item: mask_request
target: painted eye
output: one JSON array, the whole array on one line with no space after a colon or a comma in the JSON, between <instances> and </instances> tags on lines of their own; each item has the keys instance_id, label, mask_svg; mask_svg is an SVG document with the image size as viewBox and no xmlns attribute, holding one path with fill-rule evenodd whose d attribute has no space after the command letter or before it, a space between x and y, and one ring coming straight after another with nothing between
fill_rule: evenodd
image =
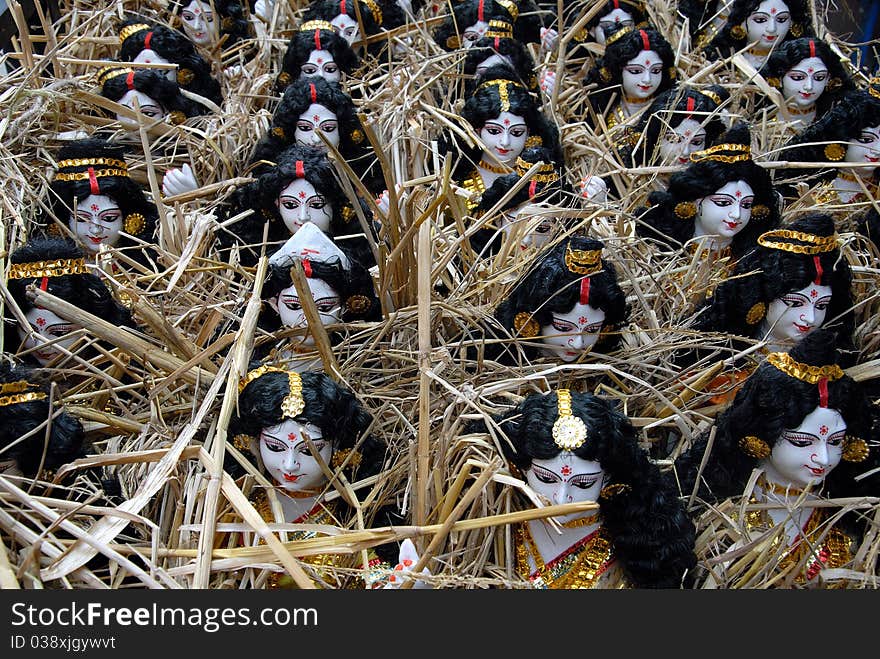
<instances>
[{"instance_id":1,"label":"painted eye","mask_svg":"<svg viewBox=\"0 0 880 659\"><path fill-rule=\"evenodd\" d=\"M691 141L691 145L694 147L701 148L705 145L705 137L697 137L699 138L695 138Z\"/></svg>"},{"instance_id":2,"label":"painted eye","mask_svg":"<svg viewBox=\"0 0 880 659\"><path fill-rule=\"evenodd\" d=\"M801 298L797 297L783 297L781 301L790 308L798 308L803 306L804 302Z\"/></svg>"},{"instance_id":3,"label":"painted eye","mask_svg":"<svg viewBox=\"0 0 880 659\"><path fill-rule=\"evenodd\" d=\"M753 199L746 199L741 202L741 207L745 209L751 209L753 205L754 201Z\"/></svg>"},{"instance_id":4,"label":"painted eye","mask_svg":"<svg viewBox=\"0 0 880 659\"><path fill-rule=\"evenodd\" d=\"M213 23L214 19L213 15L211 14L206 14L204 15L206 22L211 23Z\"/></svg>"},{"instance_id":5,"label":"painted eye","mask_svg":"<svg viewBox=\"0 0 880 659\"><path fill-rule=\"evenodd\" d=\"M762 16L754 16L749 18L756 24L761 24L766 23L768 19L766 17Z\"/></svg>"},{"instance_id":6,"label":"painted eye","mask_svg":"<svg viewBox=\"0 0 880 659\"><path fill-rule=\"evenodd\" d=\"M317 73L318 69L316 65L312 64L303 64L301 67L301 72L307 75L313 75Z\"/></svg>"},{"instance_id":7,"label":"painted eye","mask_svg":"<svg viewBox=\"0 0 880 659\"><path fill-rule=\"evenodd\" d=\"M519 138L526 135L527 129L523 127L515 128L510 130L511 136Z\"/></svg>"},{"instance_id":8,"label":"painted eye","mask_svg":"<svg viewBox=\"0 0 880 659\"><path fill-rule=\"evenodd\" d=\"M797 437L791 436L793 437L786 437L787 441L794 446L803 448L811 445L813 441L806 439L801 439Z\"/></svg>"},{"instance_id":9,"label":"painted eye","mask_svg":"<svg viewBox=\"0 0 880 659\"><path fill-rule=\"evenodd\" d=\"M791 18L787 15L781 14L777 16L777 22L781 24L787 23L790 19Z\"/></svg>"},{"instance_id":10,"label":"painted eye","mask_svg":"<svg viewBox=\"0 0 880 659\"><path fill-rule=\"evenodd\" d=\"M188 12L182 12L181 16L183 20L192 22L195 18L193 14Z\"/></svg>"},{"instance_id":11,"label":"painted eye","mask_svg":"<svg viewBox=\"0 0 880 659\"><path fill-rule=\"evenodd\" d=\"M828 77L828 72L823 72L816 74L814 77L815 80L821 82L825 81Z\"/></svg>"},{"instance_id":12,"label":"painted eye","mask_svg":"<svg viewBox=\"0 0 880 659\"><path fill-rule=\"evenodd\" d=\"M313 125L310 123L305 121L301 121L297 123L297 130L304 132L309 132L313 130Z\"/></svg>"},{"instance_id":13,"label":"painted eye","mask_svg":"<svg viewBox=\"0 0 880 659\"><path fill-rule=\"evenodd\" d=\"M321 124L321 131L325 133L334 133L337 129L337 123L334 121L329 121Z\"/></svg>"},{"instance_id":14,"label":"painted eye","mask_svg":"<svg viewBox=\"0 0 880 659\"><path fill-rule=\"evenodd\" d=\"M545 472L539 471L534 471L535 476L541 483L551 484L556 482L555 478Z\"/></svg>"},{"instance_id":15,"label":"painted eye","mask_svg":"<svg viewBox=\"0 0 880 659\"><path fill-rule=\"evenodd\" d=\"M584 490L589 489L594 486L598 479L596 478L586 480L580 480L574 481L570 483L573 487Z\"/></svg>"},{"instance_id":16,"label":"painted eye","mask_svg":"<svg viewBox=\"0 0 880 659\"><path fill-rule=\"evenodd\" d=\"M602 322L596 323L586 327L582 330L586 333L595 334L601 331L603 326Z\"/></svg>"},{"instance_id":17,"label":"painted eye","mask_svg":"<svg viewBox=\"0 0 880 659\"><path fill-rule=\"evenodd\" d=\"M297 200L288 199L281 203L282 207L287 210L296 210L300 205Z\"/></svg>"},{"instance_id":18,"label":"painted eye","mask_svg":"<svg viewBox=\"0 0 880 659\"><path fill-rule=\"evenodd\" d=\"M631 75L637 75L641 74L643 69L640 67L627 67L625 70Z\"/></svg>"},{"instance_id":19,"label":"painted eye","mask_svg":"<svg viewBox=\"0 0 880 659\"><path fill-rule=\"evenodd\" d=\"M480 37L479 33L472 31L466 31L463 36L465 40L469 42L473 42L477 41Z\"/></svg>"},{"instance_id":20,"label":"painted eye","mask_svg":"<svg viewBox=\"0 0 880 659\"><path fill-rule=\"evenodd\" d=\"M286 447L282 444L278 442L275 442L264 439L264 446L271 452L282 452L286 450Z\"/></svg>"},{"instance_id":21,"label":"painted eye","mask_svg":"<svg viewBox=\"0 0 880 659\"><path fill-rule=\"evenodd\" d=\"M866 144L871 143L876 140L875 136L869 133L863 133L858 139L858 141Z\"/></svg>"},{"instance_id":22,"label":"painted eye","mask_svg":"<svg viewBox=\"0 0 880 659\"><path fill-rule=\"evenodd\" d=\"M654 75L658 75L662 74L662 66L658 66L653 68L652 67L651 73Z\"/></svg>"},{"instance_id":23,"label":"painted eye","mask_svg":"<svg viewBox=\"0 0 880 659\"><path fill-rule=\"evenodd\" d=\"M285 301L284 304L286 308L292 311L302 311L302 306L298 301L294 301Z\"/></svg>"},{"instance_id":24,"label":"painted eye","mask_svg":"<svg viewBox=\"0 0 880 659\"><path fill-rule=\"evenodd\" d=\"M789 76L793 81L802 81L806 78L805 74L798 72L793 72L789 74Z\"/></svg>"},{"instance_id":25,"label":"painted eye","mask_svg":"<svg viewBox=\"0 0 880 659\"><path fill-rule=\"evenodd\" d=\"M572 332L575 328L572 324L562 321L554 319L552 322L552 326L557 330L561 332Z\"/></svg>"},{"instance_id":26,"label":"painted eye","mask_svg":"<svg viewBox=\"0 0 880 659\"><path fill-rule=\"evenodd\" d=\"M826 301L821 301L823 302L818 302L815 306L816 310L824 311L828 309L830 302Z\"/></svg>"},{"instance_id":27,"label":"painted eye","mask_svg":"<svg viewBox=\"0 0 880 659\"><path fill-rule=\"evenodd\" d=\"M326 205L326 201L322 197L316 196L311 200L309 204L310 208L319 210L324 208Z\"/></svg>"},{"instance_id":28,"label":"painted eye","mask_svg":"<svg viewBox=\"0 0 880 659\"><path fill-rule=\"evenodd\" d=\"M834 435L826 441L829 446L835 446L835 447L839 446L843 443L844 437L843 435Z\"/></svg>"},{"instance_id":29,"label":"painted eye","mask_svg":"<svg viewBox=\"0 0 880 659\"><path fill-rule=\"evenodd\" d=\"M716 197L711 199L712 203L713 203L717 206L722 207L727 207L733 204L731 199L727 197Z\"/></svg>"},{"instance_id":30,"label":"painted eye","mask_svg":"<svg viewBox=\"0 0 880 659\"><path fill-rule=\"evenodd\" d=\"M501 134L502 129L496 126L490 126L488 125L484 127L485 131L491 135L496 136Z\"/></svg>"},{"instance_id":31,"label":"painted eye","mask_svg":"<svg viewBox=\"0 0 880 659\"><path fill-rule=\"evenodd\" d=\"M324 72L330 74L335 74L338 70L338 66L334 63L328 63L328 64L324 66Z\"/></svg>"},{"instance_id":32,"label":"painted eye","mask_svg":"<svg viewBox=\"0 0 880 659\"><path fill-rule=\"evenodd\" d=\"M535 228L535 232L542 234L549 233L552 228L552 223L548 221L543 221Z\"/></svg>"},{"instance_id":33,"label":"painted eye","mask_svg":"<svg viewBox=\"0 0 880 659\"><path fill-rule=\"evenodd\" d=\"M319 312L326 314L330 314L334 309L336 305L331 302L326 302L315 305Z\"/></svg>"}]
</instances>

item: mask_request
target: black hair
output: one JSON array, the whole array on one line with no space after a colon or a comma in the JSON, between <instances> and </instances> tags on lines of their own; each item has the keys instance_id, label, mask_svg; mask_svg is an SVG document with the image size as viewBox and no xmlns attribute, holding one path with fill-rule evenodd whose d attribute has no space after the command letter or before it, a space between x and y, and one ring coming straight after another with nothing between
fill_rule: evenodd
<instances>
[{"instance_id":1,"label":"black hair","mask_svg":"<svg viewBox=\"0 0 880 659\"><path fill-rule=\"evenodd\" d=\"M207 109L202 105L183 96L177 83L169 80L164 74L152 69L134 69L133 73L129 73L127 69L121 68L115 71L109 70L99 75L103 81L101 88L101 95L117 103L131 90L136 90L148 96L162 106L165 115L174 123L180 123L187 118L205 113Z\"/></svg>"},{"instance_id":2,"label":"black hair","mask_svg":"<svg viewBox=\"0 0 880 659\"><path fill-rule=\"evenodd\" d=\"M480 84L489 79L487 75L496 67L506 65L498 64L485 68L482 72L478 70L481 65L492 56L499 55L510 58L512 65L506 67L511 71L517 81L533 92L537 90L537 77L535 73L535 63L527 48L520 42L515 39L503 37L483 37L467 50L462 71L466 75L465 98L469 97Z\"/></svg>"}]
</instances>

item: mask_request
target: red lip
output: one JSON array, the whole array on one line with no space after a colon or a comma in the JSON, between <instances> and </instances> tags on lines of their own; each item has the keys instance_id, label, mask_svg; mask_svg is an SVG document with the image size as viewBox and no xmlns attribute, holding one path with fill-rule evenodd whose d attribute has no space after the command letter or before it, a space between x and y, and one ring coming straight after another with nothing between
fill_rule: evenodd
<instances>
[{"instance_id":1,"label":"red lip","mask_svg":"<svg viewBox=\"0 0 880 659\"><path fill-rule=\"evenodd\" d=\"M813 95L813 93L801 92L800 94L802 98L807 99L811 98Z\"/></svg>"},{"instance_id":2,"label":"red lip","mask_svg":"<svg viewBox=\"0 0 880 659\"><path fill-rule=\"evenodd\" d=\"M726 221L723 223L729 227L727 228L734 229L739 226L740 222L732 222Z\"/></svg>"},{"instance_id":3,"label":"red lip","mask_svg":"<svg viewBox=\"0 0 880 659\"><path fill-rule=\"evenodd\" d=\"M814 327L810 325L801 325L797 323L793 323L799 332L805 333L809 331Z\"/></svg>"},{"instance_id":4,"label":"red lip","mask_svg":"<svg viewBox=\"0 0 880 659\"><path fill-rule=\"evenodd\" d=\"M651 90L653 86L651 85L638 85L638 88L645 91Z\"/></svg>"},{"instance_id":5,"label":"red lip","mask_svg":"<svg viewBox=\"0 0 880 659\"><path fill-rule=\"evenodd\" d=\"M499 154L504 155L505 155L511 152L511 149L505 149L498 147L497 146L496 150Z\"/></svg>"},{"instance_id":6,"label":"red lip","mask_svg":"<svg viewBox=\"0 0 880 659\"><path fill-rule=\"evenodd\" d=\"M818 468L808 467L808 468L814 475L819 476L823 475L827 469L823 468Z\"/></svg>"},{"instance_id":7,"label":"red lip","mask_svg":"<svg viewBox=\"0 0 880 659\"><path fill-rule=\"evenodd\" d=\"M678 161L681 164L685 164L689 162L689 158L684 157L680 157L679 156Z\"/></svg>"},{"instance_id":8,"label":"red lip","mask_svg":"<svg viewBox=\"0 0 880 659\"><path fill-rule=\"evenodd\" d=\"M281 474L286 482L296 482L300 477L301 479L301 475L295 475L284 473Z\"/></svg>"},{"instance_id":9,"label":"red lip","mask_svg":"<svg viewBox=\"0 0 880 659\"><path fill-rule=\"evenodd\" d=\"M772 36L768 35L764 37L767 41L775 41L777 38L777 36Z\"/></svg>"},{"instance_id":10,"label":"red lip","mask_svg":"<svg viewBox=\"0 0 880 659\"><path fill-rule=\"evenodd\" d=\"M104 239L103 237L98 238L90 236L88 238L92 243L97 245L102 243Z\"/></svg>"},{"instance_id":11,"label":"red lip","mask_svg":"<svg viewBox=\"0 0 880 659\"><path fill-rule=\"evenodd\" d=\"M876 162L880 161L880 157L874 157L866 156L866 160L870 162Z\"/></svg>"}]
</instances>

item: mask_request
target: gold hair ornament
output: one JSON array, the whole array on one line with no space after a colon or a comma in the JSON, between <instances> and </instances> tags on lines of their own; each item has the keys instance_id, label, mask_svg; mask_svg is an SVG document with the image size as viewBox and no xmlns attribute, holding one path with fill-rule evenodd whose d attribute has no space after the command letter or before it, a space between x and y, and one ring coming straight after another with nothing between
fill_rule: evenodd
<instances>
[{"instance_id":1,"label":"gold hair ornament","mask_svg":"<svg viewBox=\"0 0 880 659\"><path fill-rule=\"evenodd\" d=\"M501 112L508 112L510 109L509 94L509 87L512 86L519 87L525 90L525 86L518 82L504 79L494 79L481 83L476 91L493 86L497 86L500 100L500 106Z\"/></svg>"},{"instance_id":2,"label":"gold hair ornament","mask_svg":"<svg viewBox=\"0 0 880 659\"><path fill-rule=\"evenodd\" d=\"M723 102L721 98L718 94L713 91L709 90L701 90L699 93L711 99L716 105L720 106Z\"/></svg>"},{"instance_id":3,"label":"gold hair ornament","mask_svg":"<svg viewBox=\"0 0 880 659\"><path fill-rule=\"evenodd\" d=\"M114 78L134 72L132 68L128 67L108 66L109 67L104 67L97 72L96 77L98 84L102 86L110 79Z\"/></svg>"},{"instance_id":4,"label":"gold hair ornament","mask_svg":"<svg viewBox=\"0 0 880 659\"><path fill-rule=\"evenodd\" d=\"M305 407L305 403L302 394L302 381L299 373L268 365L263 365L247 373L239 384L239 394L249 383L267 373L274 372L285 374L288 378L288 382L290 391L281 404L282 418L293 418L302 413Z\"/></svg>"},{"instance_id":5,"label":"gold hair ornament","mask_svg":"<svg viewBox=\"0 0 880 659\"><path fill-rule=\"evenodd\" d=\"M169 122L175 125L179 125L186 121L187 118L184 112L179 110L174 110L168 114L168 118Z\"/></svg>"},{"instance_id":6,"label":"gold hair ornament","mask_svg":"<svg viewBox=\"0 0 880 659\"><path fill-rule=\"evenodd\" d=\"M191 69L185 68L178 70L176 78L178 85L183 86L187 86L194 80L195 76L194 72Z\"/></svg>"},{"instance_id":7,"label":"gold hair ornament","mask_svg":"<svg viewBox=\"0 0 880 659\"><path fill-rule=\"evenodd\" d=\"M844 373L840 366L836 364L832 364L821 366L815 366L797 362L786 352L776 352L768 355L767 361L779 370L789 376L804 382L815 385L821 380L835 381L843 377Z\"/></svg>"},{"instance_id":8,"label":"gold hair ornament","mask_svg":"<svg viewBox=\"0 0 880 659\"><path fill-rule=\"evenodd\" d=\"M35 387L38 385L33 385L25 380L16 381L10 382L0 385L0 394L20 393L25 391L31 387Z\"/></svg>"},{"instance_id":9,"label":"gold hair ornament","mask_svg":"<svg viewBox=\"0 0 880 659\"><path fill-rule=\"evenodd\" d=\"M348 462L347 466L351 468L355 468L359 466L362 460L362 454L359 452L351 448L334 451L329 465L334 469L339 469L351 453L351 457Z\"/></svg>"},{"instance_id":10,"label":"gold hair ornament","mask_svg":"<svg viewBox=\"0 0 880 659\"><path fill-rule=\"evenodd\" d=\"M536 320L531 316L533 315L525 310L516 314L513 321L514 329L518 335L524 338L533 338L540 333L540 326Z\"/></svg>"},{"instance_id":11,"label":"gold hair ornament","mask_svg":"<svg viewBox=\"0 0 880 659\"><path fill-rule=\"evenodd\" d=\"M311 20L302 24L299 29L300 32L305 32L317 30L324 30L332 32L335 34L335 28L330 22L323 20Z\"/></svg>"},{"instance_id":12,"label":"gold hair ornament","mask_svg":"<svg viewBox=\"0 0 880 659\"><path fill-rule=\"evenodd\" d=\"M571 392L567 389L558 389L557 393L558 405L558 416L552 428L552 435L555 444L564 450L572 451L583 445L586 440L587 429L582 419L573 416L571 406Z\"/></svg>"},{"instance_id":13,"label":"gold hair ornament","mask_svg":"<svg viewBox=\"0 0 880 659\"><path fill-rule=\"evenodd\" d=\"M600 498L605 499L610 499L622 494L630 492L632 488L629 484L621 483L614 483L602 487L600 491Z\"/></svg>"},{"instance_id":14,"label":"gold hair ornament","mask_svg":"<svg viewBox=\"0 0 880 659\"><path fill-rule=\"evenodd\" d=\"M119 31L119 39L121 44L131 36L139 32L151 30L151 26L142 23L140 24L134 24L126 26Z\"/></svg>"},{"instance_id":15,"label":"gold hair ornament","mask_svg":"<svg viewBox=\"0 0 880 659\"><path fill-rule=\"evenodd\" d=\"M123 159L103 158L64 159L58 162L56 167L59 169L74 167L104 165L109 165L115 168L127 169L127 164Z\"/></svg>"},{"instance_id":16,"label":"gold hair ornament","mask_svg":"<svg viewBox=\"0 0 880 659\"><path fill-rule=\"evenodd\" d=\"M880 77L875 77L870 79L869 84L867 90L870 95L876 98L880 99Z\"/></svg>"},{"instance_id":17,"label":"gold hair ornament","mask_svg":"<svg viewBox=\"0 0 880 659\"><path fill-rule=\"evenodd\" d=\"M513 28L512 24L506 21L498 20L489 20L489 27L484 34L484 38L500 38L513 39Z\"/></svg>"},{"instance_id":18,"label":"gold hair ornament","mask_svg":"<svg viewBox=\"0 0 880 659\"><path fill-rule=\"evenodd\" d=\"M361 0L370 10L377 25L381 26L383 21L383 16L381 11L377 3L373 0Z\"/></svg>"},{"instance_id":19,"label":"gold hair ornament","mask_svg":"<svg viewBox=\"0 0 880 659\"><path fill-rule=\"evenodd\" d=\"M538 147L543 146L543 138L539 135L531 135L525 139L524 148L534 147Z\"/></svg>"},{"instance_id":20,"label":"gold hair ornament","mask_svg":"<svg viewBox=\"0 0 880 659\"><path fill-rule=\"evenodd\" d=\"M8 278L13 279L52 277L87 274L84 257L75 258L12 264L9 269Z\"/></svg>"},{"instance_id":21,"label":"gold hair ornament","mask_svg":"<svg viewBox=\"0 0 880 659\"><path fill-rule=\"evenodd\" d=\"M146 221L144 216L139 213L130 213L124 219L123 226L123 230L130 235L136 236L142 233L146 226Z\"/></svg>"},{"instance_id":22,"label":"gold hair ornament","mask_svg":"<svg viewBox=\"0 0 880 659\"><path fill-rule=\"evenodd\" d=\"M751 217L760 220L766 219L770 214L770 208L763 204L757 204L752 207L751 212Z\"/></svg>"},{"instance_id":23,"label":"gold hair ornament","mask_svg":"<svg viewBox=\"0 0 880 659\"><path fill-rule=\"evenodd\" d=\"M565 264L569 271L576 274L585 275L590 275L602 269L601 258L602 250L573 250L570 241L566 247L564 258Z\"/></svg>"},{"instance_id":24,"label":"gold hair ornament","mask_svg":"<svg viewBox=\"0 0 880 659\"><path fill-rule=\"evenodd\" d=\"M41 400L47 398L47 394L42 392L28 392L30 393L15 394L4 396L0 396L0 407L38 400Z\"/></svg>"},{"instance_id":25,"label":"gold hair ornament","mask_svg":"<svg viewBox=\"0 0 880 659\"><path fill-rule=\"evenodd\" d=\"M363 142L365 138L364 132L360 129L356 128L351 133L351 139L355 144L359 144Z\"/></svg>"},{"instance_id":26,"label":"gold hair ornament","mask_svg":"<svg viewBox=\"0 0 880 659\"><path fill-rule=\"evenodd\" d=\"M66 173L59 172L55 175L53 180L66 182L73 181L86 180L90 178L90 171ZM129 176L127 169L115 169L104 169L92 171L92 175L96 178L108 177L113 176L128 178Z\"/></svg>"},{"instance_id":27,"label":"gold hair ornament","mask_svg":"<svg viewBox=\"0 0 880 659\"><path fill-rule=\"evenodd\" d=\"M242 433L233 436L233 445L237 450L242 451L250 451L251 448L252 436Z\"/></svg>"},{"instance_id":28,"label":"gold hair ornament","mask_svg":"<svg viewBox=\"0 0 880 659\"><path fill-rule=\"evenodd\" d=\"M733 143L725 143L716 145L707 149L692 153L689 158L691 162L698 162L706 160L711 160L726 163L732 163L751 159L751 147L748 145ZM730 152L737 153L740 155L717 155L722 152Z\"/></svg>"},{"instance_id":29,"label":"gold hair ornament","mask_svg":"<svg viewBox=\"0 0 880 659\"><path fill-rule=\"evenodd\" d=\"M516 160L516 171L520 176L524 176L531 168L536 163L529 163L520 156ZM544 163L542 161L538 169L538 173L546 174L555 172L555 166L551 163Z\"/></svg>"},{"instance_id":30,"label":"gold hair ornament","mask_svg":"<svg viewBox=\"0 0 880 659\"><path fill-rule=\"evenodd\" d=\"M798 254L813 255L834 251L838 248L838 237L836 233L829 236L823 236L785 229L779 229L766 232L760 235L757 241L759 245L769 248ZM782 241L777 239L796 240L807 243L809 245L800 245Z\"/></svg>"},{"instance_id":31,"label":"gold hair ornament","mask_svg":"<svg viewBox=\"0 0 880 659\"><path fill-rule=\"evenodd\" d=\"M847 437L844 444L844 448L841 456L844 461L857 463L862 462L868 457L870 450L866 441L857 437Z\"/></svg>"},{"instance_id":32,"label":"gold hair ornament","mask_svg":"<svg viewBox=\"0 0 880 659\"><path fill-rule=\"evenodd\" d=\"M743 436L738 442L738 446L742 452L751 457L759 460L766 458L770 455L771 451L770 447L766 441L755 436Z\"/></svg>"},{"instance_id":33,"label":"gold hair ornament","mask_svg":"<svg viewBox=\"0 0 880 659\"><path fill-rule=\"evenodd\" d=\"M601 81L606 83L610 82L613 78L613 73L606 67L604 66L599 69L599 77Z\"/></svg>"},{"instance_id":34,"label":"gold hair ornament","mask_svg":"<svg viewBox=\"0 0 880 659\"><path fill-rule=\"evenodd\" d=\"M519 16L519 9L515 3L510 0L495 0L496 4L497 4L504 8L510 16L513 21L517 20Z\"/></svg>"},{"instance_id":35,"label":"gold hair ornament","mask_svg":"<svg viewBox=\"0 0 880 659\"><path fill-rule=\"evenodd\" d=\"M635 31L635 26L625 26L606 39L605 44L606 48L622 38L623 37Z\"/></svg>"},{"instance_id":36,"label":"gold hair ornament","mask_svg":"<svg viewBox=\"0 0 880 659\"><path fill-rule=\"evenodd\" d=\"M790 28L791 35L797 38L802 36L804 32L804 27L799 23L793 23Z\"/></svg>"}]
</instances>

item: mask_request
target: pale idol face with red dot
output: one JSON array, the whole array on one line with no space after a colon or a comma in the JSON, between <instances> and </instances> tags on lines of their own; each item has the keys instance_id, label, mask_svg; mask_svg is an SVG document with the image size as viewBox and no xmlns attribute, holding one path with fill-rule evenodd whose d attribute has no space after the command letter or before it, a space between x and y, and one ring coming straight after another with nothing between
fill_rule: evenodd
<instances>
[{"instance_id":1,"label":"pale idol face with red dot","mask_svg":"<svg viewBox=\"0 0 880 659\"><path fill-rule=\"evenodd\" d=\"M197 0L192 0L179 12L185 34L196 44L202 46L208 45L218 37L217 20L211 8L211 4Z\"/></svg>"},{"instance_id":2,"label":"pale idol face with red dot","mask_svg":"<svg viewBox=\"0 0 880 659\"><path fill-rule=\"evenodd\" d=\"M705 148L706 144L706 130L697 120L690 118L685 118L676 127L669 127L660 142L658 147L662 165L686 165L689 161L690 154Z\"/></svg>"},{"instance_id":3,"label":"pale idol face with red dot","mask_svg":"<svg viewBox=\"0 0 880 659\"><path fill-rule=\"evenodd\" d=\"M321 322L324 326L340 322L341 316L341 305L339 293L323 280L312 277L307 279L312 296L318 311ZM291 286L282 290L277 297L268 300L270 306L278 312L283 327L307 327L308 323L295 287ZM302 339L302 345L311 346L316 345L313 336L309 334Z\"/></svg>"},{"instance_id":4,"label":"pale idol face with red dot","mask_svg":"<svg viewBox=\"0 0 880 659\"><path fill-rule=\"evenodd\" d=\"M123 224L123 215L118 205L111 197L104 195L90 195L77 203L76 210L69 220L69 227L86 250L92 253L97 253L103 244L112 248L118 244Z\"/></svg>"},{"instance_id":5,"label":"pale idol face with red dot","mask_svg":"<svg viewBox=\"0 0 880 659\"><path fill-rule=\"evenodd\" d=\"M821 483L841 461L846 430L846 424L841 414L835 409L817 407L806 416L796 428L784 431L773 447L769 457L762 460L760 466L764 467L768 480L782 486L789 486L800 489L808 485Z\"/></svg>"},{"instance_id":6,"label":"pale idol face with red dot","mask_svg":"<svg viewBox=\"0 0 880 659\"><path fill-rule=\"evenodd\" d=\"M501 112L497 118L487 120L480 132L479 136L484 146L483 157L487 162L493 163L496 159L501 162L512 166L517 158L523 151L529 132L524 117L507 112Z\"/></svg>"},{"instance_id":7,"label":"pale idol face with red dot","mask_svg":"<svg viewBox=\"0 0 880 659\"><path fill-rule=\"evenodd\" d=\"M264 428L259 437L260 455L266 470L279 486L288 491L295 492L319 489L325 485L327 480L318 462L312 454L304 438L304 433L311 440L325 464L329 465L333 451L332 443L324 439L322 431L315 425L308 423L303 424L293 419L285 419L281 424Z\"/></svg>"},{"instance_id":8,"label":"pale idol face with red dot","mask_svg":"<svg viewBox=\"0 0 880 659\"><path fill-rule=\"evenodd\" d=\"M476 67L475 71L477 76L480 76L486 72L490 67L502 65L508 67L512 70L514 68L512 58L509 56L496 53L490 56Z\"/></svg>"},{"instance_id":9,"label":"pale idol face with red dot","mask_svg":"<svg viewBox=\"0 0 880 659\"><path fill-rule=\"evenodd\" d=\"M294 137L297 143L316 147L327 152L327 148L318 134L319 130L334 147L338 148L340 143L339 125L336 114L322 105L312 103L298 119Z\"/></svg>"},{"instance_id":10,"label":"pale idol face with red dot","mask_svg":"<svg viewBox=\"0 0 880 659\"><path fill-rule=\"evenodd\" d=\"M309 55L307 62L303 63L300 68L302 75L308 76L315 75L323 78L329 82L334 83L340 82L342 74L331 53L326 50L312 50Z\"/></svg>"},{"instance_id":11,"label":"pale idol face with red dot","mask_svg":"<svg viewBox=\"0 0 880 659\"><path fill-rule=\"evenodd\" d=\"M664 66L662 59L655 50L642 51L634 58L628 61L622 72L622 87L625 95L630 98L644 100L651 98L662 83Z\"/></svg>"},{"instance_id":12,"label":"pale idol face with red dot","mask_svg":"<svg viewBox=\"0 0 880 659\"><path fill-rule=\"evenodd\" d=\"M162 57L152 49L146 49L139 52L132 62L135 63L148 63L170 64L169 60ZM168 80L176 82L176 69L172 68L168 69L150 69L157 71L163 71Z\"/></svg>"},{"instance_id":13,"label":"pale idol face with red dot","mask_svg":"<svg viewBox=\"0 0 880 659\"><path fill-rule=\"evenodd\" d=\"M346 14L340 14L330 21L331 25L334 27L337 34L343 37L350 46L360 38L358 23Z\"/></svg>"},{"instance_id":14,"label":"pale idol face with red dot","mask_svg":"<svg viewBox=\"0 0 880 659\"><path fill-rule=\"evenodd\" d=\"M695 224L695 236L717 236L719 243L729 243L736 234L743 230L750 220L754 196L753 188L745 181L740 180L728 183L712 195L696 200L698 211Z\"/></svg>"},{"instance_id":15,"label":"pale idol face with red dot","mask_svg":"<svg viewBox=\"0 0 880 659\"><path fill-rule=\"evenodd\" d=\"M295 234L306 222L312 222L323 232L329 234L332 215L332 209L323 196L319 194L311 183L304 179L295 179L281 190L277 203L281 217L291 234Z\"/></svg>"},{"instance_id":16,"label":"pale idol face with red dot","mask_svg":"<svg viewBox=\"0 0 880 659\"><path fill-rule=\"evenodd\" d=\"M551 505L555 505L588 501L597 501L604 482L604 472L599 462L586 460L569 451L562 451L552 459L534 459L525 474L528 485ZM595 511L553 517L557 521L561 523L581 517L592 515Z\"/></svg>"},{"instance_id":17,"label":"pale idol face with red dot","mask_svg":"<svg viewBox=\"0 0 880 659\"><path fill-rule=\"evenodd\" d=\"M768 51L786 38L791 26L791 15L788 5L781 0L764 0L747 19L745 25L748 42Z\"/></svg>"},{"instance_id":18,"label":"pale idol face with red dot","mask_svg":"<svg viewBox=\"0 0 880 659\"><path fill-rule=\"evenodd\" d=\"M48 310L33 307L26 312L25 316L35 336L31 335L19 328L18 333L24 349L31 349L42 345L47 341L66 336L81 328L81 326L67 321ZM39 348L32 353L41 366L47 366L64 353L55 346L62 346L69 349L77 339L76 335L69 338L62 338L51 345Z\"/></svg>"},{"instance_id":19,"label":"pale idol face with red dot","mask_svg":"<svg viewBox=\"0 0 880 659\"><path fill-rule=\"evenodd\" d=\"M615 28L630 26L634 26L634 20L632 14L622 9L618 8L608 14L602 17L596 27L590 29L590 33L598 44L604 45L608 37Z\"/></svg>"},{"instance_id":20,"label":"pale idol face with red dot","mask_svg":"<svg viewBox=\"0 0 880 659\"><path fill-rule=\"evenodd\" d=\"M553 235L553 230L558 224L556 218L548 213L547 209L537 204L531 204L526 202L512 209L502 212L502 228L505 235L509 236L520 231L520 227L525 225L524 233L520 236L520 249L525 250L531 248L540 248L549 242Z\"/></svg>"},{"instance_id":21,"label":"pale idol face with red dot","mask_svg":"<svg viewBox=\"0 0 880 659\"><path fill-rule=\"evenodd\" d=\"M828 84L829 74L828 68L819 57L811 57L800 61L787 72L782 80L783 94L786 99L794 102L799 108L804 109L810 108L818 101Z\"/></svg>"},{"instance_id":22,"label":"pale idol face with red dot","mask_svg":"<svg viewBox=\"0 0 880 659\"><path fill-rule=\"evenodd\" d=\"M476 23L466 28L463 34L462 44L466 49L471 47L484 36L489 27L487 22L483 21L477 21Z\"/></svg>"},{"instance_id":23,"label":"pale idol face with red dot","mask_svg":"<svg viewBox=\"0 0 880 659\"><path fill-rule=\"evenodd\" d=\"M547 355L560 359L565 362L572 362L591 350L597 342L605 320L606 315L605 310L577 301L571 310L565 313L553 312L552 320L550 324L541 327L541 341L544 345L543 350Z\"/></svg>"},{"instance_id":24,"label":"pale idol face with red dot","mask_svg":"<svg viewBox=\"0 0 880 659\"><path fill-rule=\"evenodd\" d=\"M119 99L118 103L135 111L139 111L147 120L145 123L152 124L153 122L149 120L160 120L165 116L165 111L162 105L151 97L141 91L135 90L129 90ZM138 130L139 124L137 120L133 119L117 114L116 118L125 129L131 131Z\"/></svg>"},{"instance_id":25,"label":"pale idol face with red dot","mask_svg":"<svg viewBox=\"0 0 880 659\"><path fill-rule=\"evenodd\" d=\"M769 303L764 327L768 328L771 340L786 342L796 342L809 335L823 324L832 298L832 290L830 286L812 283L804 288L787 294Z\"/></svg>"},{"instance_id":26,"label":"pale idol face with red dot","mask_svg":"<svg viewBox=\"0 0 880 659\"><path fill-rule=\"evenodd\" d=\"M872 163L875 167L853 168L847 170L855 175L865 178L871 178L876 170L875 166L880 166L880 125L864 128L848 143L844 161L854 163Z\"/></svg>"}]
</instances>

